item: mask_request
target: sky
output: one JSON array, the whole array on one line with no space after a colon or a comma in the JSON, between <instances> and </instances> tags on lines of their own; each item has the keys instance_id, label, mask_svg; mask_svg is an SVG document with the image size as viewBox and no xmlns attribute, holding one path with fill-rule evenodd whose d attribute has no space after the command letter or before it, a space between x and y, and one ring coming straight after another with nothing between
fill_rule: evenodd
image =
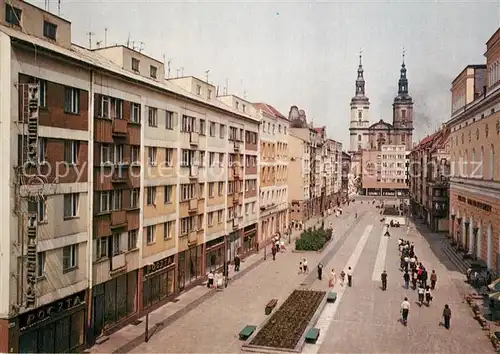
<instances>
[{"instance_id":1,"label":"sky","mask_svg":"<svg viewBox=\"0 0 500 354\"><path fill-rule=\"evenodd\" d=\"M382 119L392 122L392 102L396 95L402 52L405 47L410 94L414 99L414 141L433 132L450 117L451 83L466 65L485 63L486 42L500 25L500 0L445 1L250 1L171 1L61 0L60 15L72 22L72 39L74 43L88 47L88 31L93 33L93 46L100 40L104 46L106 28L106 45L125 44L128 38L138 46L143 42L143 53L161 60L171 60L170 77L175 77L177 72L205 79L209 69L208 80L219 87L220 95L228 82L228 92L245 98L251 102L265 102L274 106L287 117L292 104L304 110L315 126L326 126L329 137L343 142L346 149L349 139L350 100L354 94L358 55L362 50L367 94L371 101L370 114L372 123ZM50 0L48 9L57 15L57 0ZM44 9L45 0L30 2Z\"/></svg>"}]
</instances>

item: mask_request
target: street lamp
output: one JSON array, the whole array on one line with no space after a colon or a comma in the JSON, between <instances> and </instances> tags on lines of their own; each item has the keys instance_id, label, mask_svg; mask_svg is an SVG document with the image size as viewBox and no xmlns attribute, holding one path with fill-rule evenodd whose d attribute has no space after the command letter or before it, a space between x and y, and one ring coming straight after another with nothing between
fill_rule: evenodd
<instances>
[{"instance_id":1,"label":"street lamp","mask_svg":"<svg viewBox=\"0 0 500 354\"><path fill-rule=\"evenodd\" d=\"M455 231L454 233L455 225L455 219L456 215L455 214L451 214L452 223L451 228L451 237L454 241L454 237Z\"/></svg>"}]
</instances>

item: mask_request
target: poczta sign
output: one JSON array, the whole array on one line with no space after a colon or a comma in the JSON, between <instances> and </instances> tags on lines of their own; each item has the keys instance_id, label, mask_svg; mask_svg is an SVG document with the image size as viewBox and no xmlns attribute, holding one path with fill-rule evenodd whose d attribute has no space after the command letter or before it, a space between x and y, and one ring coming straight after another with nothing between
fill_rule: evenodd
<instances>
[{"instance_id":1,"label":"poczta sign","mask_svg":"<svg viewBox=\"0 0 500 354\"><path fill-rule=\"evenodd\" d=\"M40 308L40 309L30 312L21 316L19 325L21 329L44 321L55 315L59 314L76 307L84 303L84 292L71 296L56 302L50 304Z\"/></svg>"},{"instance_id":2,"label":"poczta sign","mask_svg":"<svg viewBox=\"0 0 500 354\"><path fill-rule=\"evenodd\" d=\"M174 264L174 256L170 256L170 257L165 258L155 262L151 265L146 266L144 270L145 276L150 275L150 274L158 271L168 267L173 264Z\"/></svg>"}]
</instances>

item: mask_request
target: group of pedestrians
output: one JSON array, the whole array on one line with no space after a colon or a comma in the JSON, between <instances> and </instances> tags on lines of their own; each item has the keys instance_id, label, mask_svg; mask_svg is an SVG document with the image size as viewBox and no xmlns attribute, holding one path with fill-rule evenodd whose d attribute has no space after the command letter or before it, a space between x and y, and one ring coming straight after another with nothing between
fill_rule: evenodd
<instances>
[{"instance_id":1,"label":"group of pedestrians","mask_svg":"<svg viewBox=\"0 0 500 354\"><path fill-rule=\"evenodd\" d=\"M353 281L353 271L351 267L348 267L347 271L342 270L339 276L340 284L340 286L344 286L346 282L346 276L347 278L347 285L348 287L352 287ZM328 281L328 287L330 288L334 288L337 282L337 276L336 272L334 268L332 268L330 272L329 278ZM320 262L318 265L318 279L322 281L322 272L323 266Z\"/></svg>"},{"instance_id":2,"label":"group of pedestrians","mask_svg":"<svg viewBox=\"0 0 500 354\"><path fill-rule=\"evenodd\" d=\"M417 291L418 297L418 303L420 307L424 304L428 307L433 299L432 291L436 288L437 276L435 269L429 274L422 262L420 262L415 252L415 243L402 239L398 239L398 247L400 258L400 269L403 273L404 288L408 290L411 281L413 291ZM408 321L408 317L410 308L410 304L406 296L401 304L402 323L406 326ZM442 314L444 327L450 329L451 309L446 304ZM382 283L383 290L386 290L386 282L387 276L385 270L382 275Z\"/></svg>"}]
</instances>

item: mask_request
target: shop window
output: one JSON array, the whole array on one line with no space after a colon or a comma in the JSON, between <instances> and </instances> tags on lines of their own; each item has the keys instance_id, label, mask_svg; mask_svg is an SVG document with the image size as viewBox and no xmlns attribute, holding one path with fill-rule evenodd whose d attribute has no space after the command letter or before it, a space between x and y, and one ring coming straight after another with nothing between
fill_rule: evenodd
<instances>
[{"instance_id":1,"label":"shop window","mask_svg":"<svg viewBox=\"0 0 500 354\"><path fill-rule=\"evenodd\" d=\"M127 276L126 274L117 278L117 304L116 308L117 312L117 320L121 320L127 316Z\"/></svg>"},{"instance_id":2,"label":"shop window","mask_svg":"<svg viewBox=\"0 0 500 354\"><path fill-rule=\"evenodd\" d=\"M116 278L105 283L105 304L104 321L105 325L109 325L116 322Z\"/></svg>"},{"instance_id":3,"label":"shop window","mask_svg":"<svg viewBox=\"0 0 500 354\"><path fill-rule=\"evenodd\" d=\"M70 316L63 318L55 323L55 352L60 353L64 353L69 351L70 345Z\"/></svg>"},{"instance_id":4,"label":"shop window","mask_svg":"<svg viewBox=\"0 0 500 354\"><path fill-rule=\"evenodd\" d=\"M71 319L70 342L70 349L73 350L78 347L84 344L84 338L85 318L84 316L86 311L82 310L75 313L71 315Z\"/></svg>"}]
</instances>

